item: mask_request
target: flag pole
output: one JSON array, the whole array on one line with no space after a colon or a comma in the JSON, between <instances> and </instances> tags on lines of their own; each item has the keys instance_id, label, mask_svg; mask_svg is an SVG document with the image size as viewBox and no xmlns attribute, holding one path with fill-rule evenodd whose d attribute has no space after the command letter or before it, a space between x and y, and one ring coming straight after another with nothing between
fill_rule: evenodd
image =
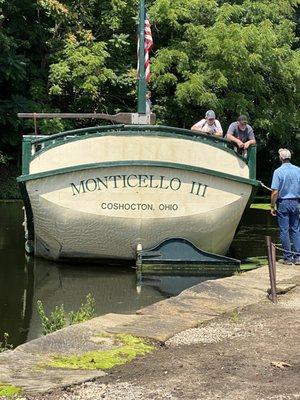
<instances>
[{"instance_id":1,"label":"flag pole","mask_svg":"<svg viewBox=\"0 0 300 400\"><path fill-rule=\"evenodd\" d=\"M145 70L144 66L145 62L145 0L140 0L139 3L139 52L138 56L139 60L138 83L138 110L137 110L139 114L146 114L146 87Z\"/></svg>"}]
</instances>

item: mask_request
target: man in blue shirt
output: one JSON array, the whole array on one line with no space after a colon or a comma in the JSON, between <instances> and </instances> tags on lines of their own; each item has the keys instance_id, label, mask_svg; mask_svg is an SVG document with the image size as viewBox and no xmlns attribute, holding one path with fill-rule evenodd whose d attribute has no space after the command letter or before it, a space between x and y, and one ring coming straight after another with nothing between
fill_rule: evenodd
<instances>
[{"instance_id":1,"label":"man in blue shirt","mask_svg":"<svg viewBox=\"0 0 300 400\"><path fill-rule=\"evenodd\" d=\"M282 165L274 171L271 188L272 188L271 201L271 214L277 217L280 233L280 237L283 249L284 249L284 264L289 265L293 264L300 265L300 218L299 211L300 189L300 168L291 163L291 152L287 149L279 149L279 157ZM294 253L291 252L291 239L293 243L293 249ZM277 210L275 210L275 203L277 206Z\"/></svg>"}]
</instances>

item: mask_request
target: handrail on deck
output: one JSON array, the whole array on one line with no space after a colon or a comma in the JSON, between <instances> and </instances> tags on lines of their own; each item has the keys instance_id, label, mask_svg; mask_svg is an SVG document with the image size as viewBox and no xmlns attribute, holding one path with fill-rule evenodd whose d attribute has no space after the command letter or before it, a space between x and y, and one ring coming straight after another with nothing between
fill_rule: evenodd
<instances>
[{"instance_id":1,"label":"handrail on deck","mask_svg":"<svg viewBox=\"0 0 300 400\"><path fill-rule=\"evenodd\" d=\"M191 130L161 125L131 125L117 124L119 125L97 126L91 127L78 129L62 132L56 134L44 136L41 138L31 140L31 144L37 144L45 142L72 135L76 135L80 136L83 134L88 133L90 134L105 131L124 131L122 130L138 131L143 130L144 132L151 131L155 131L171 132L175 134L180 134L210 141L222 143L226 144L227 147L232 148L234 147L226 139L214 136L210 136L205 133L195 133Z\"/></svg>"},{"instance_id":2,"label":"handrail on deck","mask_svg":"<svg viewBox=\"0 0 300 400\"><path fill-rule=\"evenodd\" d=\"M43 136L25 135L23 142L23 155L26 160L25 164L28 164L33 157L52 145L59 145L65 141L72 140L76 140L76 137L79 137L99 134L101 136L107 134L116 134L124 132L124 134L130 134L130 132L140 132L149 135L156 132L167 135L170 134L176 136L193 140L210 143L215 146L232 151L234 151L234 147L232 143L228 142L226 139L214 136L210 136L205 133L196 132L186 129L160 125L130 125L119 124L115 125L104 125L78 129L62 132L52 135ZM256 146L251 146L248 150L247 157L243 157L242 155L236 153L236 156L242 160L249 166L251 179L255 179L256 175ZM24 166L24 171L29 168Z\"/></svg>"}]
</instances>

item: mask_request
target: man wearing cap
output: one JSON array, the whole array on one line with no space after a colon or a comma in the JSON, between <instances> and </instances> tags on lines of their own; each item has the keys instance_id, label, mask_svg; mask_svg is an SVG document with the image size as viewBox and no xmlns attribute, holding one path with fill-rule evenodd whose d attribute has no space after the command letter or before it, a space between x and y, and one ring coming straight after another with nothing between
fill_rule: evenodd
<instances>
[{"instance_id":1,"label":"man wearing cap","mask_svg":"<svg viewBox=\"0 0 300 400\"><path fill-rule=\"evenodd\" d=\"M220 123L216 118L215 112L212 110L208 110L205 115L205 118L200 120L200 121L193 125L191 128L192 131L197 131L208 134L209 135L213 135L221 137L223 136L223 131Z\"/></svg>"},{"instance_id":2,"label":"man wearing cap","mask_svg":"<svg viewBox=\"0 0 300 400\"><path fill-rule=\"evenodd\" d=\"M272 188L271 201L271 215L277 217L280 233L280 237L283 249L284 249L284 264L289 265L295 264L300 266L300 217L299 210L300 188L300 168L291 163L291 152L287 149L279 149L279 158L282 164L281 166L274 171L271 187ZM291 240L293 243L293 249L294 253L291 252Z\"/></svg>"},{"instance_id":3,"label":"man wearing cap","mask_svg":"<svg viewBox=\"0 0 300 400\"><path fill-rule=\"evenodd\" d=\"M244 115L240 115L236 122L231 123L229 127L226 135L226 139L231 142L235 144L240 151L247 150L249 146L256 143L253 130L251 126L247 122L247 117Z\"/></svg>"}]
</instances>

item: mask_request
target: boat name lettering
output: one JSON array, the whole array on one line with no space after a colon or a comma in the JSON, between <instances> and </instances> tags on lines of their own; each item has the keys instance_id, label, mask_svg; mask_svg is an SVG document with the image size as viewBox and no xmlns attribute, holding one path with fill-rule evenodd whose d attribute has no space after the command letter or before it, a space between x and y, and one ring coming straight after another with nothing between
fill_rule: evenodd
<instances>
[{"instance_id":1,"label":"boat name lettering","mask_svg":"<svg viewBox=\"0 0 300 400\"><path fill-rule=\"evenodd\" d=\"M169 178L163 175L158 176L143 174L131 174L127 175L114 175L99 177L95 177L80 181L79 184L71 183L70 184L73 196L94 191L125 188L143 188L167 190L177 191L181 189L182 183L181 179L177 177ZM190 185L189 193L201 197L205 197L207 185L202 183L192 181Z\"/></svg>"}]
</instances>

